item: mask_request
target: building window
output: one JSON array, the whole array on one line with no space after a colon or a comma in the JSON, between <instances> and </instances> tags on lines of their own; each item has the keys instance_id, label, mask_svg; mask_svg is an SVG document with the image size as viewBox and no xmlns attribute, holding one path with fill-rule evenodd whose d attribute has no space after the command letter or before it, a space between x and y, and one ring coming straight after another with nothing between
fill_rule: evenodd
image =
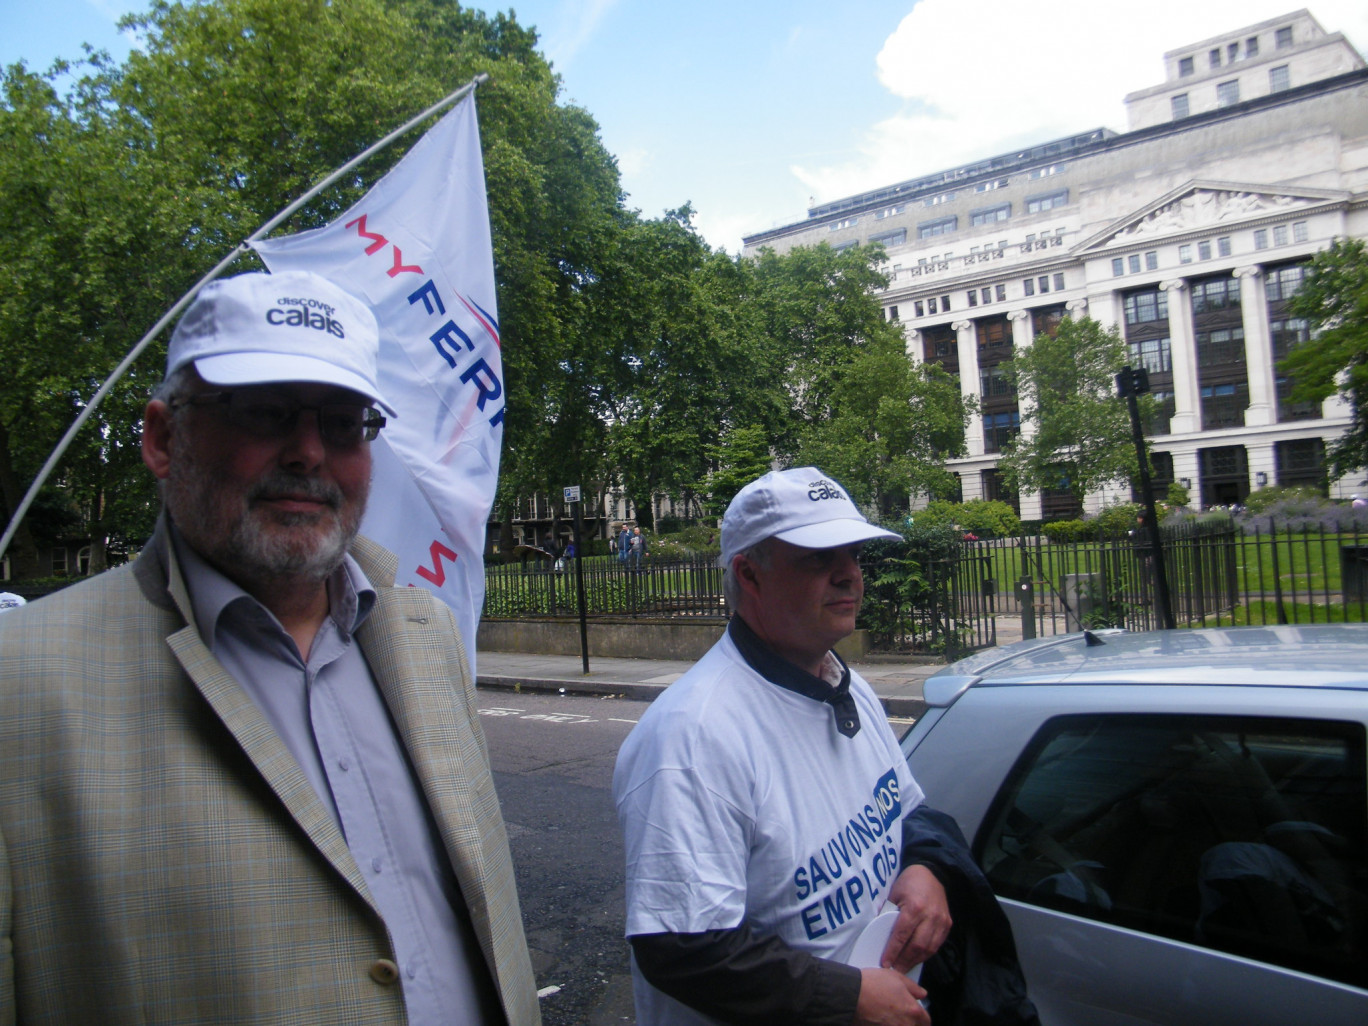
<instances>
[{"instance_id":1,"label":"building window","mask_svg":"<svg viewBox=\"0 0 1368 1026\"><path fill-rule=\"evenodd\" d=\"M1137 254L1132 254L1128 256L1128 266L1130 273L1139 273L1141 269L1140 256Z\"/></svg>"},{"instance_id":2,"label":"building window","mask_svg":"<svg viewBox=\"0 0 1368 1026\"><path fill-rule=\"evenodd\" d=\"M1151 374L1170 373L1172 369L1171 358L1171 342L1169 338L1159 338L1130 342L1129 346L1132 363L1147 370Z\"/></svg>"},{"instance_id":3,"label":"building window","mask_svg":"<svg viewBox=\"0 0 1368 1026\"><path fill-rule=\"evenodd\" d=\"M991 453L1000 452L1006 444L1020 433L1020 414L1016 411L997 413L986 413L983 417L985 451Z\"/></svg>"},{"instance_id":4,"label":"building window","mask_svg":"<svg viewBox=\"0 0 1368 1026\"><path fill-rule=\"evenodd\" d=\"M1185 264L1192 262L1192 249L1190 244L1182 244L1179 248L1180 263Z\"/></svg>"},{"instance_id":5,"label":"building window","mask_svg":"<svg viewBox=\"0 0 1368 1026\"><path fill-rule=\"evenodd\" d=\"M1009 180L1005 178L979 183L974 186L974 191L980 193L994 190L1004 187L1008 184Z\"/></svg>"},{"instance_id":6,"label":"building window","mask_svg":"<svg viewBox=\"0 0 1368 1026\"><path fill-rule=\"evenodd\" d=\"M1117 257L1112 259L1112 270L1113 276L1121 276L1124 272L1124 263L1123 258Z\"/></svg>"},{"instance_id":7,"label":"building window","mask_svg":"<svg viewBox=\"0 0 1368 1026\"><path fill-rule=\"evenodd\" d=\"M1016 395L1016 388L1011 374L1007 371L1005 363L1000 363L980 370L981 388L980 395L985 398L998 398Z\"/></svg>"},{"instance_id":8,"label":"building window","mask_svg":"<svg viewBox=\"0 0 1368 1026\"><path fill-rule=\"evenodd\" d=\"M1218 255L1222 257L1227 257L1231 256L1231 241L1229 237L1219 237L1217 240L1217 247Z\"/></svg>"},{"instance_id":9,"label":"building window","mask_svg":"<svg viewBox=\"0 0 1368 1026\"><path fill-rule=\"evenodd\" d=\"M1194 333L1199 368L1206 369L1228 368L1246 365L1246 355L1243 328L1234 328Z\"/></svg>"},{"instance_id":10,"label":"building window","mask_svg":"<svg viewBox=\"0 0 1368 1026\"><path fill-rule=\"evenodd\" d=\"M1028 278L1023 281L1024 294L1027 296L1033 296L1035 293L1035 284L1033 279Z\"/></svg>"},{"instance_id":11,"label":"building window","mask_svg":"<svg viewBox=\"0 0 1368 1026\"><path fill-rule=\"evenodd\" d=\"M949 295L942 295L941 300L942 312L951 312L951 304Z\"/></svg>"},{"instance_id":12,"label":"building window","mask_svg":"<svg viewBox=\"0 0 1368 1026\"><path fill-rule=\"evenodd\" d=\"M916 317L921 317L925 316L925 313L923 301L918 300L914 302L914 313Z\"/></svg>"},{"instance_id":13,"label":"building window","mask_svg":"<svg viewBox=\"0 0 1368 1026\"><path fill-rule=\"evenodd\" d=\"M1011 216L1011 203L992 208L970 212L970 219L971 226L979 226L1006 220Z\"/></svg>"},{"instance_id":14,"label":"building window","mask_svg":"<svg viewBox=\"0 0 1368 1026\"><path fill-rule=\"evenodd\" d=\"M1157 270L1158 264L1157 251L1149 251L1144 254L1145 258L1145 264L1146 270Z\"/></svg>"},{"instance_id":15,"label":"building window","mask_svg":"<svg viewBox=\"0 0 1368 1026\"><path fill-rule=\"evenodd\" d=\"M937 300L935 297L930 297L927 301L927 309L929 314L934 314L938 313Z\"/></svg>"},{"instance_id":16,"label":"building window","mask_svg":"<svg viewBox=\"0 0 1368 1026\"><path fill-rule=\"evenodd\" d=\"M1274 93L1284 91L1290 88L1290 77L1288 64L1270 68L1269 72L1270 92Z\"/></svg>"},{"instance_id":17,"label":"building window","mask_svg":"<svg viewBox=\"0 0 1368 1026\"><path fill-rule=\"evenodd\" d=\"M899 230L887 232L869 237L869 244L880 244L886 247L899 246L905 244L906 240L906 229L899 229Z\"/></svg>"},{"instance_id":18,"label":"building window","mask_svg":"<svg viewBox=\"0 0 1368 1026\"><path fill-rule=\"evenodd\" d=\"M1195 282L1192 287L1192 306L1194 314L1219 310L1238 309L1241 304L1240 279L1231 276Z\"/></svg>"},{"instance_id":19,"label":"building window","mask_svg":"<svg viewBox=\"0 0 1368 1026\"><path fill-rule=\"evenodd\" d=\"M68 567L68 553L66 547L57 547L52 550L51 561L51 574L54 576L66 576Z\"/></svg>"},{"instance_id":20,"label":"building window","mask_svg":"<svg viewBox=\"0 0 1368 1026\"><path fill-rule=\"evenodd\" d=\"M1288 229L1286 225L1278 225L1273 228L1273 241L1275 246L1283 246L1288 244Z\"/></svg>"},{"instance_id":21,"label":"building window","mask_svg":"<svg viewBox=\"0 0 1368 1026\"><path fill-rule=\"evenodd\" d=\"M1198 259L1203 261L1211 259L1212 254L1210 241L1205 240L1198 243Z\"/></svg>"},{"instance_id":22,"label":"building window","mask_svg":"<svg viewBox=\"0 0 1368 1026\"><path fill-rule=\"evenodd\" d=\"M1272 302L1290 299L1296 292L1304 280L1306 269L1304 265L1292 265L1271 270L1267 273L1265 289L1267 301Z\"/></svg>"},{"instance_id":23,"label":"building window","mask_svg":"<svg viewBox=\"0 0 1368 1026\"><path fill-rule=\"evenodd\" d=\"M982 303L986 305L992 302L992 291L991 287L983 287L981 290L981 297Z\"/></svg>"},{"instance_id":24,"label":"building window","mask_svg":"<svg viewBox=\"0 0 1368 1026\"><path fill-rule=\"evenodd\" d=\"M1056 291L1060 291L1064 289L1065 285L1063 272L1058 272L1053 275L1053 284Z\"/></svg>"},{"instance_id":25,"label":"building window","mask_svg":"<svg viewBox=\"0 0 1368 1026\"><path fill-rule=\"evenodd\" d=\"M1047 166L1033 169L1028 172L1027 176L1028 180L1033 180L1051 176L1060 173L1064 170L1066 165L1062 164L1052 164Z\"/></svg>"},{"instance_id":26,"label":"building window","mask_svg":"<svg viewBox=\"0 0 1368 1026\"><path fill-rule=\"evenodd\" d=\"M1191 56L1181 57L1178 63L1179 77L1187 77L1194 74L1194 58Z\"/></svg>"},{"instance_id":27,"label":"building window","mask_svg":"<svg viewBox=\"0 0 1368 1026\"><path fill-rule=\"evenodd\" d=\"M973 289L967 290L967 302L970 307L974 307L978 305L978 299L977 292Z\"/></svg>"},{"instance_id":28,"label":"building window","mask_svg":"<svg viewBox=\"0 0 1368 1026\"><path fill-rule=\"evenodd\" d=\"M1263 250L1268 248L1268 234L1267 229L1256 229L1254 232L1254 244L1256 250Z\"/></svg>"},{"instance_id":29,"label":"building window","mask_svg":"<svg viewBox=\"0 0 1368 1026\"><path fill-rule=\"evenodd\" d=\"M1168 319L1167 303L1167 293L1157 289L1130 294L1125 297L1124 304L1125 319L1127 326L1131 326Z\"/></svg>"},{"instance_id":30,"label":"building window","mask_svg":"<svg viewBox=\"0 0 1368 1026\"><path fill-rule=\"evenodd\" d=\"M1308 241L1309 234L1307 221L1293 223L1293 241L1300 243Z\"/></svg>"},{"instance_id":31,"label":"building window","mask_svg":"<svg viewBox=\"0 0 1368 1026\"><path fill-rule=\"evenodd\" d=\"M1286 26L1277 29L1275 36L1275 41L1276 49L1280 49L1290 48L1293 44L1293 31L1291 26Z\"/></svg>"},{"instance_id":32,"label":"building window","mask_svg":"<svg viewBox=\"0 0 1368 1026\"><path fill-rule=\"evenodd\" d=\"M1326 490L1325 448L1323 438L1309 438L1275 443L1275 463L1277 484L1284 487L1298 485L1316 487L1324 494Z\"/></svg>"},{"instance_id":33,"label":"building window","mask_svg":"<svg viewBox=\"0 0 1368 1026\"><path fill-rule=\"evenodd\" d=\"M1227 63L1233 63L1238 59L1239 51L1239 46L1238 42L1227 43Z\"/></svg>"},{"instance_id":34,"label":"building window","mask_svg":"<svg viewBox=\"0 0 1368 1026\"><path fill-rule=\"evenodd\" d=\"M1221 67L1221 50L1217 48L1209 50L1208 58L1209 68L1214 69Z\"/></svg>"},{"instance_id":35,"label":"building window","mask_svg":"<svg viewBox=\"0 0 1368 1026\"><path fill-rule=\"evenodd\" d=\"M1050 279L1048 275L1038 277L1038 286L1041 294L1047 294L1050 290Z\"/></svg>"},{"instance_id":36,"label":"building window","mask_svg":"<svg viewBox=\"0 0 1368 1026\"><path fill-rule=\"evenodd\" d=\"M924 239L950 233L956 231L958 218L954 216L933 221L920 223L917 227L918 238Z\"/></svg>"},{"instance_id":37,"label":"building window","mask_svg":"<svg viewBox=\"0 0 1368 1026\"><path fill-rule=\"evenodd\" d=\"M1006 288L1005 284L997 284L995 287L996 300L1000 302L1006 300Z\"/></svg>"},{"instance_id":38,"label":"building window","mask_svg":"<svg viewBox=\"0 0 1368 1026\"><path fill-rule=\"evenodd\" d=\"M875 219L883 219L889 216L895 215L903 212L905 208L902 204L884 208L880 210L876 211L874 215Z\"/></svg>"},{"instance_id":39,"label":"building window","mask_svg":"<svg viewBox=\"0 0 1368 1026\"><path fill-rule=\"evenodd\" d=\"M828 224L829 230L833 231L856 226L859 222L859 217L851 217Z\"/></svg>"},{"instance_id":40,"label":"building window","mask_svg":"<svg viewBox=\"0 0 1368 1026\"><path fill-rule=\"evenodd\" d=\"M890 306L888 309L888 315L887 319L891 322L898 322L900 319L898 306Z\"/></svg>"},{"instance_id":41,"label":"building window","mask_svg":"<svg viewBox=\"0 0 1368 1026\"><path fill-rule=\"evenodd\" d=\"M1238 79L1217 84L1217 107L1225 107L1237 104L1240 99Z\"/></svg>"},{"instance_id":42,"label":"building window","mask_svg":"<svg viewBox=\"0 0 1368 1026\"><path fill-rule=\"evenodd\" d=\"M1027 199L1027 214L1039 213L1060 207L1068 203L1068 190L1062 190L1057 192Z\"/></svg>"},{"instance_id":43,"label":"building window","mask_svg":"<svg viewBox=\"0 0 1368 1026\"><path fill-rule=\"evenodd\" d=\"M1187 118L1190 113L1189 98L1187 93L1172 96L1170 100L1171 106L1171 115L1173 120L1179 120Z\"/></svg>"},{"instance_id":44,"label":"building window","mask_svg":"<svg viewBox=\"0 0 1368 1026\"><path fill-rule=\"evenodd\" d=\"M950 192L928 197L923 201L923 205L928 207L945 203L953 200L956 196L956 192Z\"/></svg>"},{"instance_id":45,"label":"building window","mask_svg":"<svg viewBox=\"0 0 1368 1026\"><path fill-rule=\"evenodd\" d=\"M837 244L831 248L836 252L841 252L852 248L858 245L858 240L850 240Z\"/></svg>"},{"instance_id":46,"label":"building window","mask_svg":"<svg viewBox=\"0 0 1368 1026\"><path fill-rule=\"evenodd\" d=\"M1258 55L1259 49L1258 37L1248 37L1245 43L1245 58L1252 58Z\"/></svg>"}]
</instances>

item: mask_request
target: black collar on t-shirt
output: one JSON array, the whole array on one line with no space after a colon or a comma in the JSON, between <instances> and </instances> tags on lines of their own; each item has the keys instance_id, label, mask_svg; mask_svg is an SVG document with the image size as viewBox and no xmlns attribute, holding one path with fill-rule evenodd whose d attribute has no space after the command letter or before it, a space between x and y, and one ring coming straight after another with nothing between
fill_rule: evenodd
<instances>
[{"instance_id":1,"label":"black collar on t-shirt","mask_svg":"<svg viewBox=\"0 0 1368 1026\"><path fill-rule=\"evenodd\" d=\"M850 691L850 669L836 653L832 652L842 670L840 682L834 687L823 679L811 674L773 652L739 616L732 616L727 631L748 665L769 682L807 698L832 706L838 732L847 737L854 737L860 729L858 709Z\"/></svg>"}]
</instances>

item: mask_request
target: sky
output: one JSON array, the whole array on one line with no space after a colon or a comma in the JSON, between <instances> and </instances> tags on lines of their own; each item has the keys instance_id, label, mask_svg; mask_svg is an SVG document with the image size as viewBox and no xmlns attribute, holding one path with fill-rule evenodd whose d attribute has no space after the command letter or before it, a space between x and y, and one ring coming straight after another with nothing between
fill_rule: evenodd
<instances>
[{"instance_id":1,"label":"sky","mask_svg":"<svg viewBox=\"0 0 1368 1026\"><path fill-rule=\"evenodd\" d=\"M541 48L563 80L562 100L585 108L598 122L605 147L617 158L629 204L651 218L689 202L695 211L695 225L713 247L739 253L742 236L803 219L809 206L1092 128L1125 129L1124 95L1164 81L1163 52L1295 10L1298 0L1155 0L1125 5L1084 0L662 0L475 0L465 6L515 12L519 23L537 27ZM0 0L0 65L23 59L31 70L44 70L57 58L80 58L84 42L121 59L137 41L120 36L114 24L123 13L146 9L140 0ZM1368 47L1368 4L1361 0L1309 0L1306 5L1328 32L1342 31L1361 52Z\"/></svg>"}]
</instances>

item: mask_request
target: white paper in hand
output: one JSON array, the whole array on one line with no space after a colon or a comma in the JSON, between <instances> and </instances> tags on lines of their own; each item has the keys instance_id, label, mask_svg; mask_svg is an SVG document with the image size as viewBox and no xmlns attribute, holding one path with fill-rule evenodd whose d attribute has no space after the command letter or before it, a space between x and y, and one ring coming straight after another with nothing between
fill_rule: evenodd
<instances>
[{"instance_id":1,"label":"white paper in hand","mask_svg":"<svg viewBox=\"0 0 1368 1026\"><path fill-rule=\"evenodd\" d=\"M897 908L891 908L878 916L865 928L857 939L847 960L849 964L857 968L879 968L888 940L899 914ZM915 982L919 981L922 965L917 965L905 975Z\"/></svg>"}]
</instances>

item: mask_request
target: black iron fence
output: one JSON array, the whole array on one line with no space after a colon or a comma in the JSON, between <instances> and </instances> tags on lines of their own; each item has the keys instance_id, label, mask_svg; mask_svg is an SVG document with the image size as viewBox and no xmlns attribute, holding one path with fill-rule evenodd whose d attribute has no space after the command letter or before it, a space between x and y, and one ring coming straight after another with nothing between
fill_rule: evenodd
<instances>
[{"instance_id":1,"label":"black iron fence","mask_svg":"<svg viewBox=\"0 0 1368 1026\"><path fill-rule=\"evenodd\" d=\"M682 616L725 618L720 571L713 558L659 560L648 556L640 567L629 567L613 557L591 557L581 560L588 616L640 617ZM577 616L576 559L560 561L539 560L486 566L486 597L484 611L485 617Z\"/></svg>"},{"instance_id":2,"label":"black iron fence","mask_svg":"<svg viewBox=\"0 0 1368 1026\"><path fill-rule=\"evenodd\" d=\"M1146 537L1138 534L1103 540L1055 542L1041 536L958 542L935 554L901 552L894 546L865 560L866 600L862 620L881 649L960 656L1010 637L1031 637L1109 626L1148 631L1162 625L1155 587L1156 562ZM1164 557L1178 626L1223 626L1368 620L1368 535L1319 527L1297 528L1223 523L1164 527ZM662 561L650 557L641 568L627 568L611 557L591 557L581 561L589 616L638 617L680 616L724 619L721 571L712 557ZM575 562L531 561L487 566L485 617L577 616Z\"/></svg>"},{"instance_id":3,"label":"black iron fence","mask_svg":"<svg viewBox=\"0 0 1368 1026\"><path fill-rule=\"evenodd\" d=\"M1271 523L1193 523L1163 528L1164 556L1175 617L1179 626L1231 626L1368 620L1368 536L1319 527L1278 527ZM1149 631L1163 625L1156 597L1154 556L1144 535L1130 535L1107 540L1056 543L1040 536L965 543L989 588L1012 595L998 606L999 614L1020 618L1025 637L1107 626Z\"/></svg>"}]
</instances>

